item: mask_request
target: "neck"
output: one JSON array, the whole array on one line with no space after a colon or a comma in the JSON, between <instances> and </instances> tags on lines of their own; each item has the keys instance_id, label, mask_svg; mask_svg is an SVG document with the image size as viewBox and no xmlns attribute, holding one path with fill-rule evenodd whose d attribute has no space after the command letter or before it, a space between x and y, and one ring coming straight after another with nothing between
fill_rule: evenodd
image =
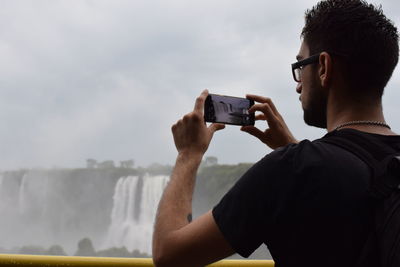
<instances>
[{"instance_id":1,"label":"neck","mask_svg":"<svg viewBox=\"0 0 400 267\"><path fill-rule=\"evenodd\" d=\"M386 123L383 113L382 109L382 105L380 100L374 103L362 103L358 101L343 101L343 99L338 99L328 98L327 117L327 129L329 132L334 130L338 126L351 122L360 121L372 121ZM366 132L387 135L396 134L387 128L377 125L358 123L354 123L341 127L340 129L346 128L350 128Z\"/></svg>"}]
</instances>

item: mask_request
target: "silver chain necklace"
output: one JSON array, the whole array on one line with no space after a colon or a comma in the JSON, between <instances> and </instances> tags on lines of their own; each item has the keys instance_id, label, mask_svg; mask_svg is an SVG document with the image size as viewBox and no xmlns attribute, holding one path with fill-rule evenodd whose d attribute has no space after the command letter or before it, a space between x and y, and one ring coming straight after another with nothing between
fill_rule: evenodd
<instances>
[{"instance_id":1,"label":"silver chain necklace","mask_svg":"<svg viewBox=\"0 0 400 267\"><path fill-rule=\"evenodd\" d=\"M358 121L352 121L341 124L335 128L334 127L334 131L335 131L343 127L350 125L368 125L384 127L388 128L390 131L391 127L389 125L383 122L375 121L367 121L362 120Z\"/></svg>"}]
</instances>

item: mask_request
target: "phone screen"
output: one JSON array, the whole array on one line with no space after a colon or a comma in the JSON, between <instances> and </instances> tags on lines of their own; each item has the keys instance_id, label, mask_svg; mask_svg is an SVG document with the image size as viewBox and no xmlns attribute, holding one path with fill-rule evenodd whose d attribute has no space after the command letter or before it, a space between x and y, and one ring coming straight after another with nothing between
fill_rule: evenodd
<instances>
[{"instance_id":1,"label":"phone screen","mask_svg":"<svg viewBox=\"0 0 400 267\"><path fill-rule=\"evenodd\" d=\"M254 104L254 101L244 98L235 97L212 94L209 94L205 102L204 116L206 122L215 122L236 125L254 125L254 113L249 113L248 109Z\"/></svg>"}]
</instances>

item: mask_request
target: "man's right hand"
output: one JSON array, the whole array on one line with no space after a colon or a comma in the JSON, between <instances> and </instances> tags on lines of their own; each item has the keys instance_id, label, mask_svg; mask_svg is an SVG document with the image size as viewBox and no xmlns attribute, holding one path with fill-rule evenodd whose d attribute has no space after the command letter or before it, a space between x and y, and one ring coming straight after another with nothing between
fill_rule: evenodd
<instances>
[{"instance_id":1,"label":"man's right hand","mask_svg":"<svg viewBox=\"0 0 400 267\"><path fill-rule=\"evenodd\" d=\"M177 123L172 126L172 131L174 139L175 145L179 154L184 154L186 155L191 154L203 156L206 151L213 136L214 132L225 128L225 125L220 123L212 123L211 125L207 126L204 120L204 103L208 95L208 90L204 90L201 94L196 100L194 110L188 114L187 114L181 119L177 121Z\"/></svg>"},{"instance_id":2,"label":"man's right hand","mask_svg":"<svg viewBox=\"0 0 400 267\"><path fill-rule=\"evenodd\" d=\"M243 126L241 130L250 134L256 137L261 141L273 149L293 143L299 143L292 134L289 129L284 120L278 111L270 98L254 95L246 95L247 98L258 102L249 109L249 112L254 112L259 111L263 113L256 115L255 120L266 120L269 128L268 128L263 131L254 126Z\"/></svg>"}]
</instances>

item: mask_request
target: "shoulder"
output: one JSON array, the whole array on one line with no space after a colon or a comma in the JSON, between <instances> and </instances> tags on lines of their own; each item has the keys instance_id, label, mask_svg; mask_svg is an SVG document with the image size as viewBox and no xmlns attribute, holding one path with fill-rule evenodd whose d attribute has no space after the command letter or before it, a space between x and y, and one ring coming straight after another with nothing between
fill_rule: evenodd
<instances>
[{"instance_id":1,"label":"shoulder","mask_svg":"<svg viewBox=\"0 0 400 267\"><path fill-rule=\"evenodd\" d=\"M325 142L321 139L313 141L305 140L297 144L293 144L279 148L267 155L253 166L249 171L246 178L253 183L263 184L276 189L284 187L288 189L292 187L301 187L312 184L323 184L328 185L333 183L338 184L343 182L348 184L348 181L364 183L364 179L359 180L351 177L368 177L370 171L367 165L352 153L342 148Z\"/></svg>"},{"instance_id":2,"label":"shoulder","mask_svg":"<svg viewBox=\"0 0 400 267\"><path fill-rule=\"evenodd\" d=\"M302 166L322 166L326 167L333 166L337 164L352 164L360 160L350 152L343 149L337 146L324 142L322 138L314 141L304 140L297 144L291 144L287 146L279 148L270 153L263 158L256 164L261 166L268 165L269 167L280 168L283 166L296 169Z\"/></svg>"},{"instance_id":3,"label":"shoulder","mask_svg":"<svg viewBox=\"0 0 400 267\"><path fill-rule=\"evenodd\" d=\"M268 154L250 168L239 180L234 189L235 190L245 190L255 192L260 190L264 195L265 191L269 191L270 195L274 195L274 192L291 191L300 182L299 177L302 179L311 178L321 172L326 170L327 166L338 165L334 159L334 152L335 148L330 149L329 145L316 141L304 140L297 144L292 144L278 148Z\"/></svg>"}]
</instances>

